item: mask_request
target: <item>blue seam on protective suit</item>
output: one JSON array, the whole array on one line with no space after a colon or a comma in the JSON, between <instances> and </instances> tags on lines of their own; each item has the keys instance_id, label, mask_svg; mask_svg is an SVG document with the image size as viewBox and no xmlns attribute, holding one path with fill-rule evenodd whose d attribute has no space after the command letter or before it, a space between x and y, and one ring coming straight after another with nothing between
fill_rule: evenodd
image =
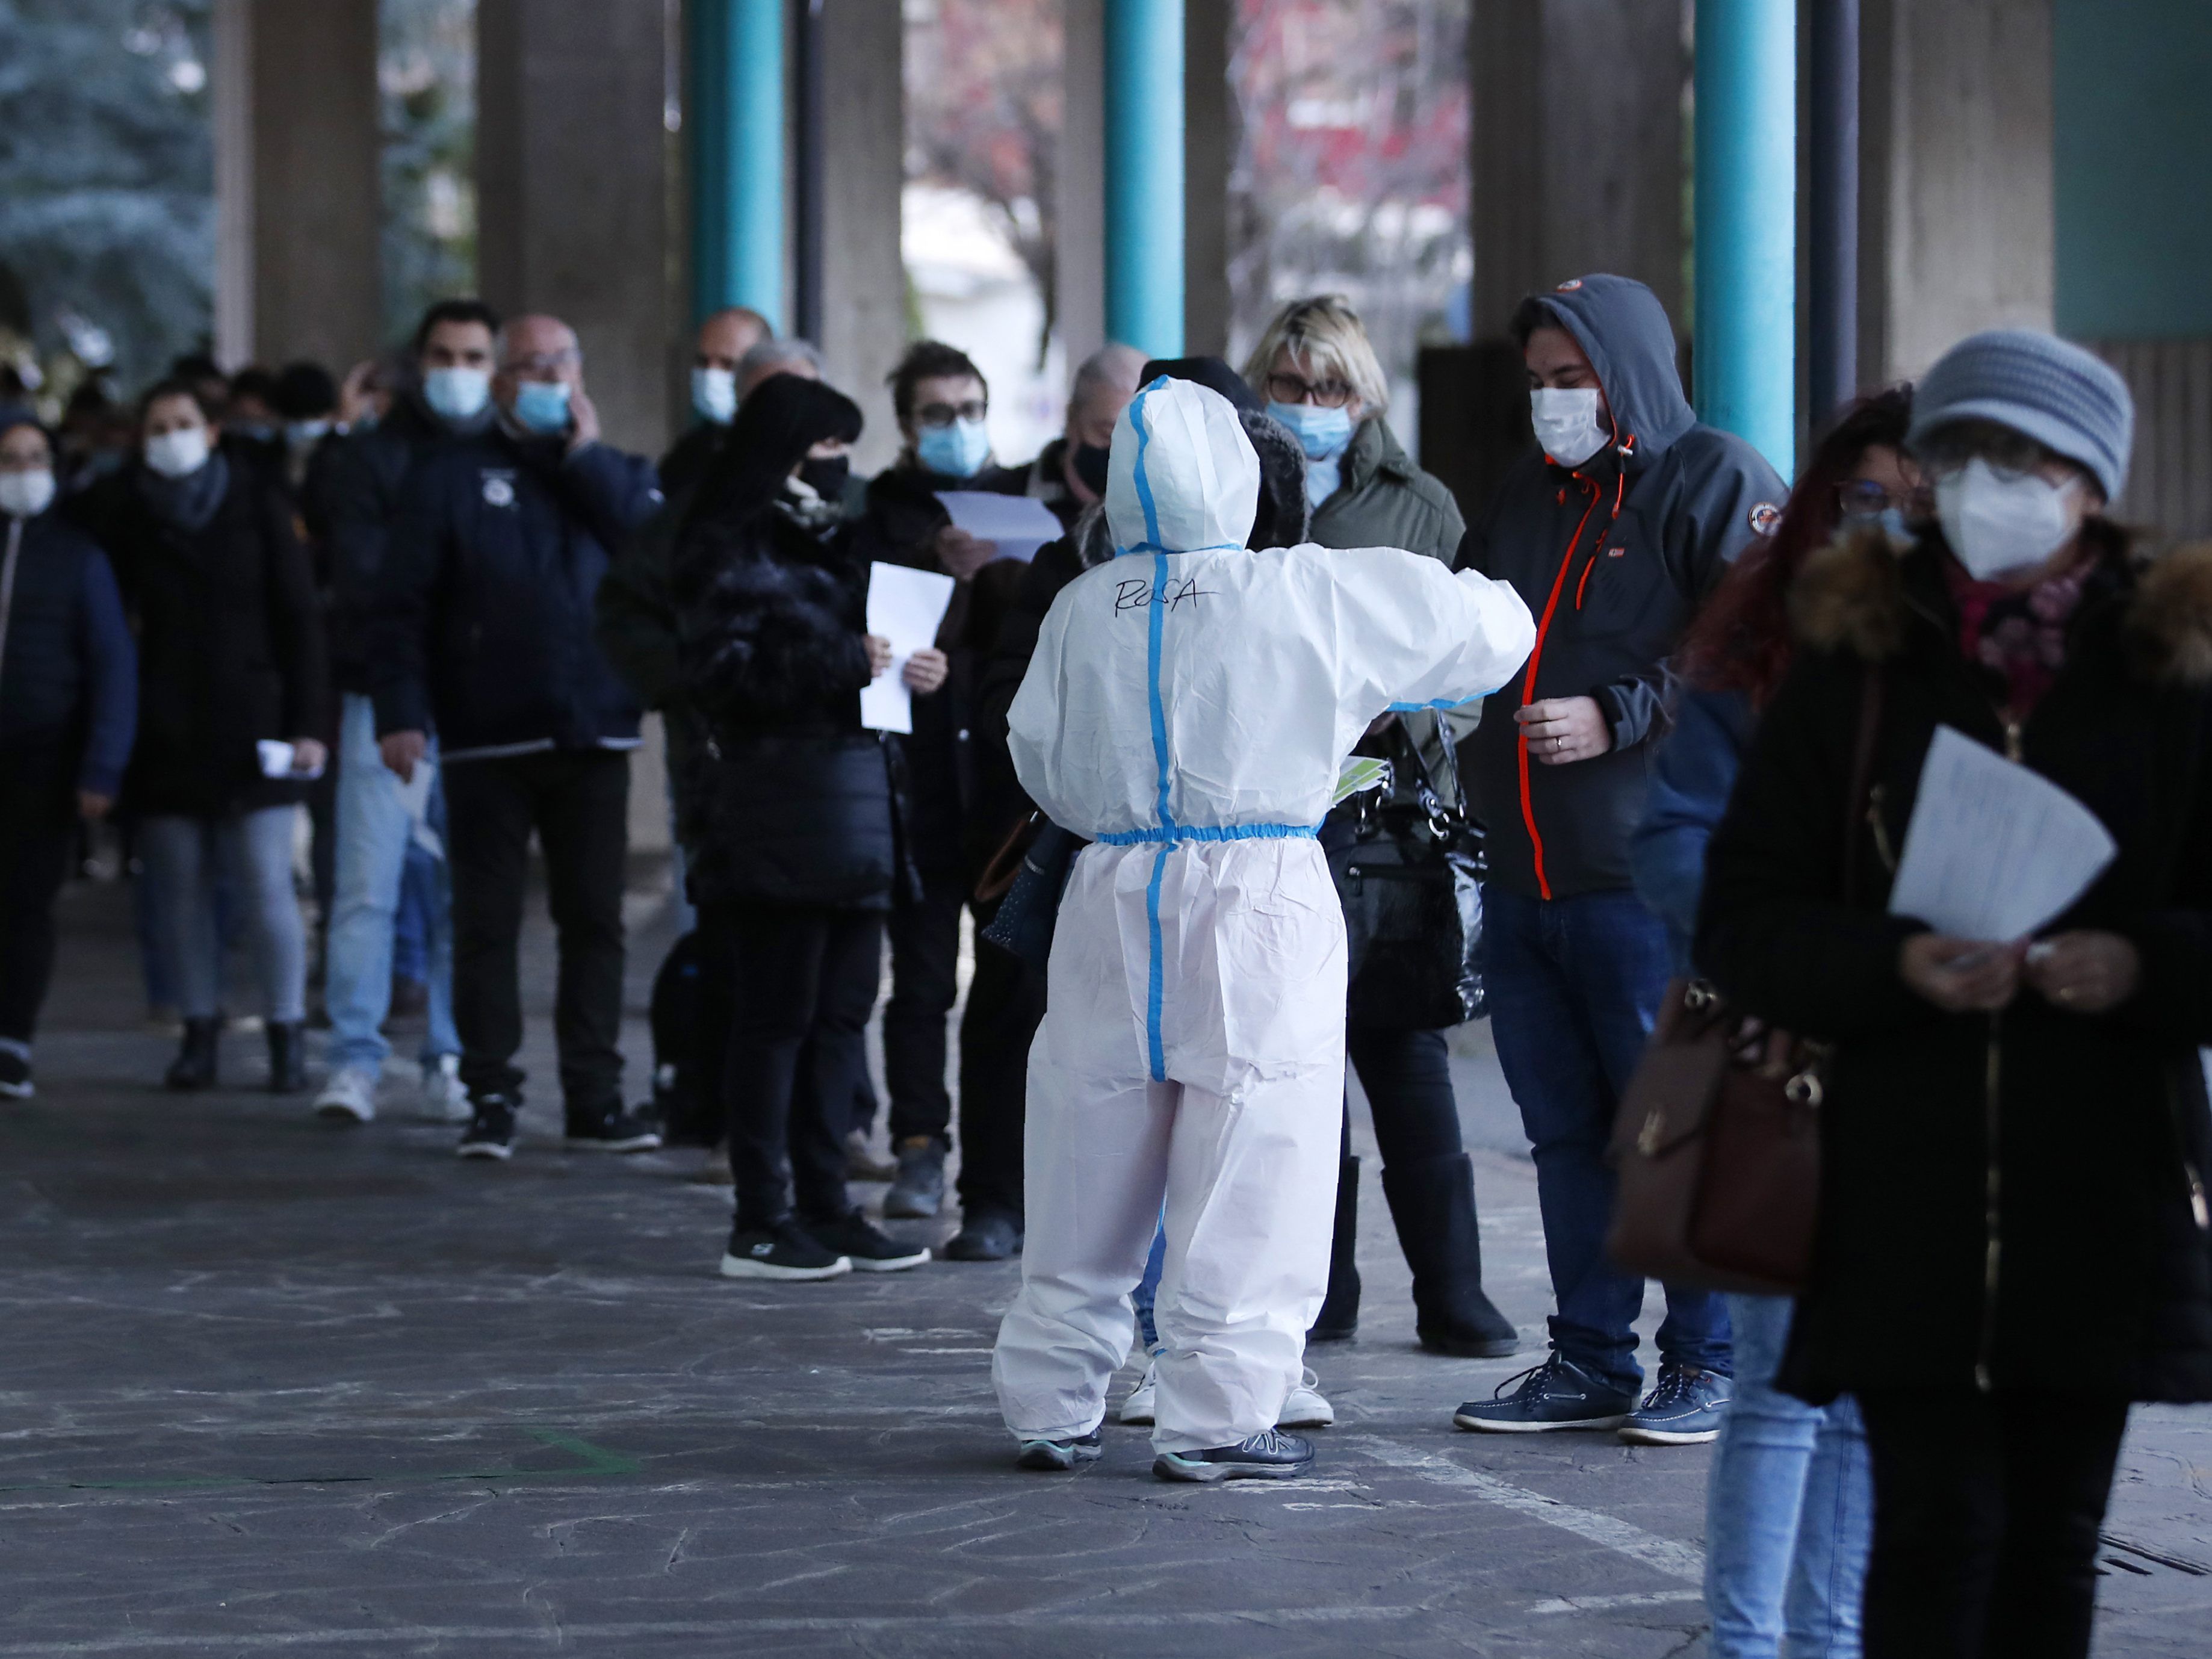
<instances>
[{"instance_id":1,"label":"blue seam on protective suit","mask_svg":"<svg viewBox=\"0 0 2212 1659\"><path fill-rule=\"evenodd\" d=\"M1199 548L1180 550L1164 547L1151 542L1145 542L1129 546L1118 546L1114 549L1115 556L1124 556L1138 553L1175 554L1214 550L1245 550L1245 544L1215 544Z\"/></svg>"},{"instance_id":2,"label":"blue seam on protective suit","mask_svg":"<svg viewBox=\"0 0 2212 1659\"><path fill-rule=\"evenodd\" d=\"M1439 699L1419 702L1394 702L1389 705L1389 711L1399 713L1430 711L1444 711L1469 706L1484 701L1501 688L1494 689L1464 699Z\"/></svg>"},{"instance_id":3,"label":"blue seam on protective suit","mask_svg":"<svg viewBox=\"0 0 2212 1659\"><path fill-rule=\"evenodd\" d=\"M1173 843L1164 841L1156 854L1146 891L1149 951L1146 1024L1151 1076L1155 1082L1166 1082L1163 1029L1164 996L1164 947L1159 902L1166 862ZM1173 829L1174 822L1170 806L1171 773L1160 678L1164 640L1164 608L1156 604L1149 608L1147 638L1147 685L1150 723L1158 773L1158 803L1163 829ZM1146 452L1150 440L1142 418L1150 388L1138 393L1127 416L1138 442L1133 466L1133 482L1145 515L1146 542L1157 547L1160 540L1157 508L1146 468ZM1167 574L1166 553L1155 551L1154 593L1158 592Z\"/></svg>"},{"instance_id":4,"label":"blue seam on protective suit","mask_svg":"<svg viewBox=\"0 0 2212 1659\"><path fill-rule=\"evenodd\" d=\"M1160 915L1160 898L1165 864L1171 846L1163 843L1157 853L1148 884L1146 895L1149 938L1149 963L1147 1010L1147 1033L1151 1077L1154 1082L1166 1082L1163 1032L1164 983L1163 939Z\"/></svg>"},{"instance_id":5,"label":"blue seam on protective suit","mask_svg":"<svg viewBox=\"0 0 2212 1659\"><path fill-rule=\"evenodd\" d=\"M1098 843L1116 847L1182 842L1228 842L1249 840L1315 838L1319 827L1281 823L1222 826L1176 825L1101 834L1094 838Z\"/></svg>"}]
</instances>

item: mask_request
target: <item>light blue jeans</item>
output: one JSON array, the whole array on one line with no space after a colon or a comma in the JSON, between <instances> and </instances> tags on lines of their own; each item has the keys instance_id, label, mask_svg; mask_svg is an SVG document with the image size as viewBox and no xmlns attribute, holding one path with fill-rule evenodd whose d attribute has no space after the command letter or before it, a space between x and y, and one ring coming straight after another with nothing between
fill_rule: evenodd
<instances>
[{"instance_id":1,"label":"light blue jeans","mask_svg":"<svg viewBox=\"0 0 2212 1659\"><path fill-rule=\"evenodd\" d=\"M344 697L335 816L337 842L334 905L327 934L325 1001L332 1027L325 1058L331 1071L350 1067L377 1073L390 1048L380 1029L389 1011L395 923L406 858L415 829L395 776L381 762L370 698L349 693ZM428 1027L420 1058L427 1064L460 1050L452 1013L452 937L450 887L446 860L439 859L427 943ZM428 817L434 824L442 819L441 778L433 782Z\"/></svg>"},{"instance_id":2,"label":"light blue jeans","mask_svg":"<svg viewBox=\"0 0 2212 1659\"><path fill-rule=\"evenodd\" d=\"M241 907L267 1020L294 1024L305 1018L306 933L293 883L293 835L299 808L278 806L222 817L151 815L141 824L139 846L148 880L154 938L166 984L173 989L180 1013L187 1018L212 1018L221 1006L222 953L219 941L216 896L218 869Z\"/></svg>"},{"instance_id":3,"label":"light blue jeans","mask_svg":"<svg viewBox=\"0 0 2212 1659\"><path fill-rule=\"evenodd\" d=\"M1786 1634L1790 1659L1858 1659L1861 1605L1872 1526L1872 1495L1866 1438L1856 1402L1847 1396L1819 1408L1778 1392L1774 1386L1795 1308L1793 1298L1733 1295L1726 1297L1735 1343L1735 1393L1709 1472L1705 1589L1714 1659L1776 1659Z\"/></svg>"}]
</instances>

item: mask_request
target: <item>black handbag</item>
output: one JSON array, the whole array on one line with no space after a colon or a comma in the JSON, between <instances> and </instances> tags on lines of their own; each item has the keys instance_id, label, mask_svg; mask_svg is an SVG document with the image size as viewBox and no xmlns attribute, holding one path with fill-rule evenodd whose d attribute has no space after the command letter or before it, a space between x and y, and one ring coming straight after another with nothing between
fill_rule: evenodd
<instances>
[{"instance_id":1,"label":"black handbag","mask_svg":"<svg viewBox=\"0 0 2212 1659\"><path fill-rule=\"evenodd\" d=\"M1436 1030L1482 1018L1486 1009L1478 958L1482 919L1481 884L1486 870L1482 830L1439 795L1410 736L1400 726L1391 728L1389 757L1399 775L1413 780L1411 801L1357 795L1334 810L1322 828L1322 841L1346 917L1349 971L1348 1024L1386 1030Z\"/></svg>"},{"instance_id":2,"label":"black handbag","mask_svg":"<svg viewBox=\"0 0 2212 1659\"><path fill-rule=\"evenodd\" d=\"M1011 836L978 888L978 901L988 902L996 888L997 908L979 936L985 941L1012 954L1042 975L1047 967L1060 904L1069 878L1075 856L1088 842L1036 812ZM1018 866L1000 887L1000 867L1018 855Z\"/></svg>"}]
</instances>

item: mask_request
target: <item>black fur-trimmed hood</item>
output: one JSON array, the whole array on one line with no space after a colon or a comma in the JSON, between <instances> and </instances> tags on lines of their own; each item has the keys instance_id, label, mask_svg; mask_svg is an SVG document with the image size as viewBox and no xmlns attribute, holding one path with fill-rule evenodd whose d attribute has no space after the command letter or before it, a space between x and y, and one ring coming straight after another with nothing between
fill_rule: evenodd
<instances>
[{"instance_id":1,"label":"black fur-trimmed hood","mask_svg":"<svg viewBox=\"0 0 2212 1659\"><path fill-rule=\"evenodd\" d=\"M1878 529L1853 531L1808 560L1790 586L1790 614L1800 642L1816 651L1847 651L1868 661L1887 660L1901 652L1914 608L1907 591L1914 562L1937 557L1942 543L1932 532L1911 549L1901 550ZM2129 591L2124 624L2134 672L2149 682L2212 688L2212 542L2184 543L2147 564L2131 563L2125 532L2094 520L2089 527L2102 543L2101 556L2120 572Z\"/></svg>"}]
</instances>

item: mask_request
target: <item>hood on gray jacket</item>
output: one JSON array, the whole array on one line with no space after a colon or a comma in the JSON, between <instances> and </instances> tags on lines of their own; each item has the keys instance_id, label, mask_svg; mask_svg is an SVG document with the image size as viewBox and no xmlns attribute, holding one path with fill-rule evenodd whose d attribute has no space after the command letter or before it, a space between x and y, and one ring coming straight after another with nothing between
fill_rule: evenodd
<instances>
[{"instance_id":1,"label":"hood on gray jacket","mask_svg":"<svg viewBox=\"0 0 2212 1659\"><path fill-rule=\"evenodd\" d=\"M1674 331L1662 304L1646 285L1633 279L1607 273L1571 279L1549 292L1531 296L1527 305L1540 308L1572 336L1588 356L1603 389L1621 438L1634 437L1638 450L1648 456L1664 450L1695 424L1695 416L1681 386Z\"/></svg>"}]
</instances>

